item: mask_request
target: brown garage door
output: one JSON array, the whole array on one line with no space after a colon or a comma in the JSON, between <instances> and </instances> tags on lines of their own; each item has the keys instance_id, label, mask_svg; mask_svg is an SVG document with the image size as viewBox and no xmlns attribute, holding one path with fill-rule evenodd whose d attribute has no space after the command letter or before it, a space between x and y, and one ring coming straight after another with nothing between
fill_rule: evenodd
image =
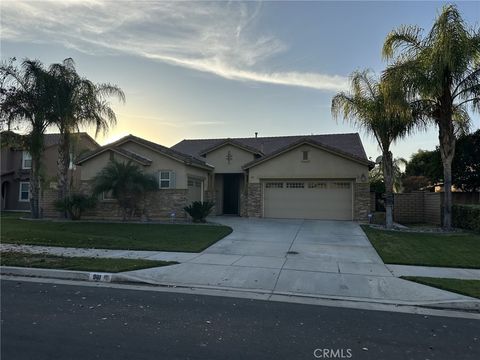
<instances>
[{"instance_id":1,"label":"brown garage door","mask_svg":"<svg viewBox=\"0 0 480 360\"><path fill-rule=\"evenodd\" d=\"M352 182L348 180L344 181L334 181L294 180L288 181L282 180L274 181L264 181L264 216L271 218L289 218L312 219L352 220Z\"/></svg>"}]
</instances>

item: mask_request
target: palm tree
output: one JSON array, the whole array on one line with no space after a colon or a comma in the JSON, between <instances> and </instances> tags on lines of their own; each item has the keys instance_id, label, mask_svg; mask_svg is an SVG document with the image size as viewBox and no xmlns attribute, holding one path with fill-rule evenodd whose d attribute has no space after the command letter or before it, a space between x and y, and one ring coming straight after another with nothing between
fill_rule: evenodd
<instances>
[{"instance_id":1,"label":"palm tree","mask_svg":"<svg viewBox=\"0 0 480 360\"><path fill-rule=\"evenodd\" d=\"M58 169L58 180L59 198L62 199L66 197L70 188L68 171L71 160L71 150L72 132L78 132L82 126L95 126L96 131L95 136L100 132L106 132L110 126L116 124L116 116L107 99L112 96L117 97L121 102L125 102L125 96L122 90L117 86L109 84L96 84L81 76L76 72L74 61L69 58L60 63L52 64L49 69L49 73L56 81L56 90L54 108L54 116L51 121L56 124L61 135L59 144Z\"/></svg>"},{"instance_id":2,"label":"palm tree","mask_svg":"<svg viewBox=\"0 0 480 360\"><path fill-rule=\"evenodd\" d=\"M30 179L30 200L31 216L37 219L40 215L39 204L40 188L42 168L41 160L43 152L43 140L45 131L50 124L50 118L52 110L51 102L54 87L52 79L40 61L27 59L22 63L20 68L15 67L12 62L0 65L0 73L2 78L0 111L2 119L10 129L11 123L20 123L28 125L29 131L26 141L26 147L32 157L32 165Z\"/></svg>"},{"instance_id":3,"label":"palm tree","mask_svg":"<svg viewBox=\"0 0 480 360\"><path fill-rule=\"evenodd\" d=\"M393 192L397 193L401 191L402 187L402 180L404 173L401 167L406 166L408 162L405 158L398 157L393 160L392 183L393 181ZM383 166L382 160L378 163L379 166L375 166L370 172L370 179L373 181L379 181L384 182L383 174L383 170L382 172Z\"/></svg>"},{"instance_id":4,"label":"palm tree","mask_svg":"<svg viewBox=\"0 0 480 360\"><path fill-rule=\"evenodd\" d=\"M338 118L341 114L344 119L349 120L375 138L382 153L382 168L385 185L386 226L390 229L393 225L393 156L390 150L392 143L407 136L414 129L415 125L412 120L408 106L402 99L401 91L391 86L387 87L384 83L377 80L368 71L354 72L351 76L351 88L350 93L341 92L333 97L331 109L333 117Z\"/></svg>"},{"instance_id":5,"label":"palm tree","mask_svg":"<svg viewBox=\"0 0 480 360\"><path fill-rule=\"evenodd\" d=\"M141 169L130 161L126 163L113 160L94 178L93 187L93 191L95 195L106 193L111 193L113 198L115 198L123 211L123 220L126 220L127 216L131 217L137 208L138 203L146 193L154 190L158 188L158 183L153 175L143 173Z\"/></svg>"},{"instance_id":6,"label":"palm tree","mask_svg":"<svg viewBox=\"0 0 480 360\"><path fill-rule=\"evenodd\" d=\"M468 29L455 5L446 5L442 10L429 33L423 37L421 29L415 26L402 26L388 34L383 47L383 56L387 59L395 58L394 63L384 72L384 78L390 83L402 83L412 107L414 117L424 121L433 121L438 126L440 151L443 165L445 191L443 225L445 229L451 229L451 215L452 197L451 193L452 175L452 162L455 152L456 134L468 130L470 118L468 112L468 107L474 112L480 110L480 31Z\"/></svg>"}]
</instances>

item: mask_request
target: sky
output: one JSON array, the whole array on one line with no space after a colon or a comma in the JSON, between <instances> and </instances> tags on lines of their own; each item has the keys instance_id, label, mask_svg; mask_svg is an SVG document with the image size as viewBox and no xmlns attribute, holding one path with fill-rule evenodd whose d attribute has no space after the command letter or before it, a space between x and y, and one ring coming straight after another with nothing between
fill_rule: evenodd
<instances>
[{"instance_id":1,"label":"sky","mask_svg":"<svg viewBox=\"0 0 480 360\"><path fill-rule=\"evenodd\" d=\"M250 137L257 131L260 136L278 136L360 132L368 156L374 159L380 154L375 140L350 123L333 119L330 111L331 99L338 91L348 90L348 76L355 70L370 69L378 74L388 65L381 56L383 41L388 33L402 24L417 25L428 31L444 2L336 1L286 2L188 2L71 0L41 1L1 0L0 5L0 54L3 62L12 57L38 59L47 65L69 58L74 59L78 73L97 83L113 83L122 88L126 96L125 105L113 100L111 104L119 121L104 137L101 133L97 140L102 145L130 133L170 147L183 139ZM438 143L437 129L432 125L429 130L417 133L395 144L392 150L395 157L407 158L419 149L433 149ZM455 2L469 26L478 28L480 20L480 1ZM480 116L474 114L472 130L480 128ZM84 129L94 136L95 129Z\"/></svg>"}]
</instances>

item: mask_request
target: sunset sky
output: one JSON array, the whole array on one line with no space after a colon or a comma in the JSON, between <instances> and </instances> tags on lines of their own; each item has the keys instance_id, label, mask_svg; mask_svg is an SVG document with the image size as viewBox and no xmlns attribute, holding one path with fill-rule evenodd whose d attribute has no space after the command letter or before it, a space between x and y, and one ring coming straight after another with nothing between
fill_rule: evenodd
<instances>
[{"instance_id":1,"label":"sunset sky","mask_svg":"<svg viewBox=\"0 0 480 360\"><path fill-rule=\"evenodd\" d=\"M95 82L109 82L119 85L126 94L127 104L113 103L119 122L106 136L97 139L102 145L129 133L169 146L185 138L231 137L266 136L357 132L352 125L333 120L330 111L331 97L347 87L349 74L354 70L370 68L379 73L386 65L381 56L381 48L387 32L402 24L417 24L428 31L443 2L265 2L261 3L225 2L84 1L3 1L1 5L1 58L37 58L47 65L71 57L75 60L78 72ZM394 147L394 156L408 157L419 148L433 149L438 142L436 129L432 126L429 131L409 137ZM468 25L478 27L480 19L480 1L457 3ZM362 134L367 154L373 158L380 154L373 139ZM474 115L473 129L480 128L480 116Z\"/></svg>"}]
</instances>

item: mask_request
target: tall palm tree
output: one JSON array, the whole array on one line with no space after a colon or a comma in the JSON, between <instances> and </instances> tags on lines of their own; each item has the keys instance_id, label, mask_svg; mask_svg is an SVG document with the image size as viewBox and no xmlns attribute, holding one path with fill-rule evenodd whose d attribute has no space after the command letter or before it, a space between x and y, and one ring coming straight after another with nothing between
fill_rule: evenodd
<instances>
[{"instance_id":1,"label":"tall palm tree","mask_svg":"<svg viewBox=\"0 0 480 360\"><path fill-rule=\"evenodd\" d=\"M368 70L354 72L351 76L351 89L349 93L341 92L334 96L331 107L332 115L336 118L341 115L344 119L349 120L375 138L382 153L382 168L385 185L386 226L390 229L393 225L393 156L390 150L392 143L407 136L414 129L415 125L412 120L408 106L401 95L401 91L394 92L394 87L389 85L387 93L387 86L373 77Z\"/></svg>"},{"instance_id":2,"label":"tall palm tree","mask_svg":"<svg viewBox=\"0 0 480 360\"><path fill-rule=\"evenodd\" d=\"M51 121L56 124L61 134L59 145L58 170L58 180L59 198L65 198L70 188L68 171L71 160L71 149L72 133L79 131L81 127L90 126L95 126L97 136L99 132L106 132L108 128L116 123L116 116L107 99L111 97L117 97L122 103L126 100L123 92L118 86L109 84L96 84L78 74L73 60L69 58L60 63L52 64L49 69L50 75L55 79L56 89L54 108L54 116Z\"/></svg>"},{"instance_id":3,"label":"tall palm tree","mask_svg":"<svg viewBox=\"0 0 480 360\"><path fill-rule=\"evenodd\" d=\"M444 205L443 226L447 229L451 229L451 215L452 197L451 193L452 175L452 162L455 155L456 133L468 131L469 121L468 107L474 112L480 110L480 30L469 30L455 5L446 5L436 19L432 28L426 36L422 36L422 30L415 26L402 26L394 30L387 36L383 48L383 56L387 59L396 59L384 74L384 79L389 79L389 83L402 83L413 108L413 114L417 119L432 121L438 126L440 151L443 165L445 194Z\"/></svg>"},{"instance_id":4,"label":"tall palm tree","mask_svg":"<svg viewBox=\"0 0 480 360\"><path fill-rule=\"evenodd\" d=\"M132 216L137 207L138 203L147 192L158 189L158 184L156 178L152 175L143 173L141 169L130 161L126 163L113 160L94 178L93 187L93 191L95 195L111 192L113 198L116 199L123 212L123 219L126 220L127 216Z\"/></svg>"},{"instance_id":5,"label":"tall palm tree","mask_svg":"<svg viewBox=\"0 0 480 360\"><path fill-rule=\"evenodd\" d=\"M39 202L42 167L41 160L44 148L43 144L44 134L49 124L52 111L52 104L51 100L53 95L54 83L51 77L40 61L27 59L23 61L20 68L14 66L12 62L7 64L5 63L0 66L0 73L2 78L0 115L9 126L13 123L20 123L28 125L29 132L27 136L26 147L32 157L32 165L30 179L30 199L31 217L36 218L40 217Z\"/></svg>"}]
</instances>

